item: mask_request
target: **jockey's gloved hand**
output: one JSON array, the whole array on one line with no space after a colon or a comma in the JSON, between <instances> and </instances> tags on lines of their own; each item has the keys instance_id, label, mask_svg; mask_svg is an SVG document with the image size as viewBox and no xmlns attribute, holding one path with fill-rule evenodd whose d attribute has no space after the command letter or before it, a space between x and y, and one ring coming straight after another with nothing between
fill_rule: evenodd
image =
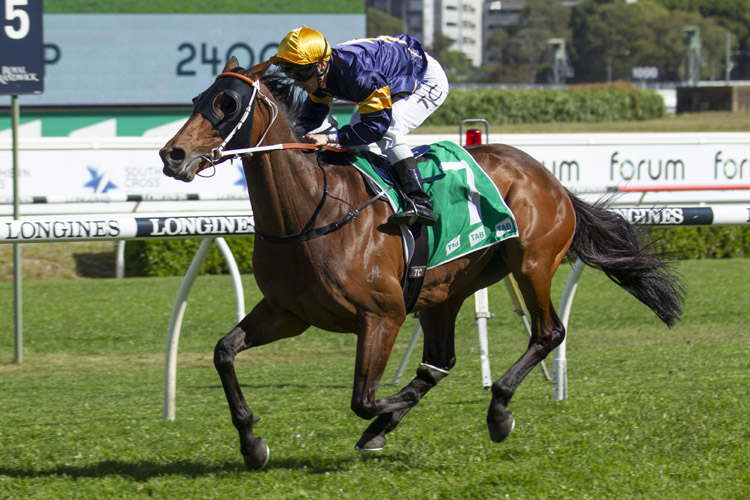
<instances>
[{"instance_id":1,"label":"jockey's gloved hand","mask_svg":"<svg viewBox=\"0 0 750 500\"><path fill-rule=\"evenodd\" d=\"M318 146L323 146L329 144L328 135L326 134L308 134L304 137L307 142L309 142Z\"/></svg>"}]
</instances>

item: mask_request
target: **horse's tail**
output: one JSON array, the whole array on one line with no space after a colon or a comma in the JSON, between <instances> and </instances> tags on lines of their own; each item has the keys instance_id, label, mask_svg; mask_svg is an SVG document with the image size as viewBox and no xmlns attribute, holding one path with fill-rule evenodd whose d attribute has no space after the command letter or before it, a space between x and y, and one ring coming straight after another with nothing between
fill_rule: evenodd
<instances>
[{"instance_id":1,"label":"horse's tail","mask_svg":"<svg viewBox=\"0 0 750 500\"><path fill-rule=\"evenodd\" d=\"M684 291L677 276L669 263L663 260L662 256L646 238L642 227L634 227L618 214L606 209L606 203L588 204L569 192L568 193L575 210L577 220L574 238L569 252L576 255L587 265L602 271L613 281L651 309L669 328L681 317Z\"/></svg>"}]
</instances>

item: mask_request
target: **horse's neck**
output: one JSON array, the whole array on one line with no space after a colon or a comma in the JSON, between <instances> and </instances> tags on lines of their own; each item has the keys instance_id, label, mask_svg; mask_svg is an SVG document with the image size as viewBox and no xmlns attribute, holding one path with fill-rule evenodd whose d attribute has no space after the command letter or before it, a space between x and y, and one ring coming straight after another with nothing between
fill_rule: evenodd
<instances>
[{"instance_id":1,"label":"horse's neck","mask_svg":"<svg viewBox=\"0 0 750 500\"><path fill-rule=\"evenodd\" d=\"M248 188L256 225L259 232L278 236L298 233L306 226L323 194L322 174L316 163L316 154L303 154L301 150L290 149L257 154L243 162ZM282 133L272 133L277 127L273 128L264 144L277 144L297 141L290 129L287 134L281 126Z\"/></svg>"}]
</instances>

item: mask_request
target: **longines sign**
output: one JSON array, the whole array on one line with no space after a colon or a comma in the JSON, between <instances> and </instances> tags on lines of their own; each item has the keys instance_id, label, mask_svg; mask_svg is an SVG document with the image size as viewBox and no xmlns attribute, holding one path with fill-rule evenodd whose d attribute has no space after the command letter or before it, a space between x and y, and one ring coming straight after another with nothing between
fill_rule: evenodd
<instances>
[{"instance_id":1,"label":"longines sign","mask_svg":"<svg viewBox=\"0 0 750 500\"><path fill-rule=\"evenodd\" d=\"M0 240L7 243L18 242L45 242L65 240L74 241L151 238L199 237L214 236L249 235L254 233L254 222L252 216L180 216L120 218L112 217L104 217L84 219L79 218L54 220L44 219L15 220L1 221L0 226Z\"/></svg>"}]
</instances>

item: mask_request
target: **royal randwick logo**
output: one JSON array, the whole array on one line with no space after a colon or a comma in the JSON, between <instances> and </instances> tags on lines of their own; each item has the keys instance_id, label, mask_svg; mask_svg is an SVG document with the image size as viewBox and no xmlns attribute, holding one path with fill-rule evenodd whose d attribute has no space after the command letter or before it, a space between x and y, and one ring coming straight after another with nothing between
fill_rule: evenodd
<instances>
[{"instance_id":1,"label":"royal randwick logo","mask_svg":"<svg viewBox=\"0 0 750 500\"><path fill-rule=\"evenodd\" d=\"M106 193L111 190L117 189L117 185L110 181L106 171L102 171L90 166L86 166L91 177L89 181L84 184L84 188L91 188L95 194L100 194Z\"/></svg>"},{"instance_id":2,"label":"royal randwick logo","mask_svg":"<svg viewBox=\"0 0 750 500\"><path fill-rule=\"evenodd\" d=\"M9 82L24 81L33 81L38 82L39 80L36 73L27 72L25 66L2 66L0 69L0 84L5 85Z\"/></svg>"}]
</instances>

